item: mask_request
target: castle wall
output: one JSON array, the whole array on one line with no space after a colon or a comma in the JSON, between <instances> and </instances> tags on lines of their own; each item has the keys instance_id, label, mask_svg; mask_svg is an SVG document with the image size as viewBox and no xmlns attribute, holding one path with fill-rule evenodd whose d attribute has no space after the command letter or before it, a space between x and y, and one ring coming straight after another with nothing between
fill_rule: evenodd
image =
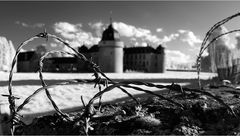
<instances>
[{"instance_id":1,"label":"castle wall","mask_svg":"<svg viewBox=\"0 0 240 136\"><path fill-rule=\"evenodd\" d=\"M146 72L150 70L148 66L149 66L150 62L149 60L150 60L148 56L148 54L142 53L124 53L124 70L129 70Z\"/></svg>"},{"instance_id":2,"label":"castle wall","mask_svg":"<svg viewBox=\"0 0 240 136\"><path fill-rule=\"evenodd\" d=\"M30 61L22 61L17 63L18 72L32 72L29 67L30 67Z\"/></svg>"},{"instance_id":3,"label":"castle wall","mask_svg":"<svg viewBox=\"0 0 240 136\"><path fill-rule=\"evenodd\" d=\"M129 52L129 50L125 52L124 53L124 70L127 71L135 71L144 72L157 73L161 73L165 72L165 56L164 49L161 53L159 52L157 53L153 51L151 52L146 52L142 51L148 48L146 48L140 51ZM137 51L137 48L136 49Z\"/></svg>"},{"instance_id":4,"label":"castle wall","mask_svg":"<svg viewBox=\"0 0 240 136\"><path fill-rule=\"evenodd\" d=\"M156 67L155 69L156 65L156 55L153 53L148 53L148 55L146 57L148 64L147 62L148 65L147 66L148 72L156 72Z\"/></svg>"}]
</instances>

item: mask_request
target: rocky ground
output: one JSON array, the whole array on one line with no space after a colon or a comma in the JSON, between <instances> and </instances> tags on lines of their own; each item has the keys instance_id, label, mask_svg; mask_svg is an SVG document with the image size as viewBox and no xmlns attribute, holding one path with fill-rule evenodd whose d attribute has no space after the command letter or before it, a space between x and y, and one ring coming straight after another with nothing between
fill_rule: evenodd
<instances>
[{"instance_id":1,"label":"rocky ground","mask_svg":"<svg viewBox=\"0 0 240 136\"><path fill-rule=\"evenodd\" d=\"M134 101L130 100L121 102L102 105L101 109L96 111L89 121L90 127L88 134L93 135L172 135L170 134L179 135L235 135L240 134L240 119L239 121L240 113L239 114L240 106L240 90L238 90L232 86L218 86L208 85L203 88L208 92L221 99L232 108L236 115L235 116L223 105L211 97L197 93L192 92L188 92L185 94L174 92L163 91L162 95L173 100L178 103L182 104L185 108L183 109L167 101L155 96L146 97L139 98L141 105L137 105ZM84 127L86 127L83 116L84 109L81 111L72 113L68 113L72 120L66 120L58 115L57 114L39 117L33 120L32 124L18 127L16 130L16 134L38 134L42 135L47 134L73 135L86 134ZM94 109L99 109L97 104Z\"/></svg>"}]
</instances>

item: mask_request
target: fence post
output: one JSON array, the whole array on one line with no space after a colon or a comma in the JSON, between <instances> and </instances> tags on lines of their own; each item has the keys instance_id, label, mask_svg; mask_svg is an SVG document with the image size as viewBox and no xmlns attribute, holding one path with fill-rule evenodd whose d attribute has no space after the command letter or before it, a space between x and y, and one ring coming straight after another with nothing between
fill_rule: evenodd
<instances>
[{"instance_id":1,"label":"fence post","mask_svg":"<svg viewBox=\"0 0 240 136\"><path fill-rule=\"evenodd\" d=\"M10 118L10 114L9 103L5 102L0 102L0 135L11 135L10 124L10 122L8 122Z\"/></svg>"}]
</instances>

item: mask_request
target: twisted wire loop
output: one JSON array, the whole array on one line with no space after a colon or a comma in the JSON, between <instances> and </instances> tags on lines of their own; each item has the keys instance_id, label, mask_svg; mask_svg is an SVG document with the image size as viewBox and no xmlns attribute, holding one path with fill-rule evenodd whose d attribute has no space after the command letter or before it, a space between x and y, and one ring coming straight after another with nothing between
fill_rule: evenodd
<instances>
[{"instance_id":1,"label":"twisted wire loop","mask_svg":"<svg viewBox=\"0 0 240 136\"><path fill-rule=\"evenodd\" d=\"M16 51L16 53L13 58L11 67L9 75L9 79L8 88L9 95L2 95L8 97L10 111L11 119L11 126L10 124L11 130L11 134L14 135L15 125L20 123L18 117L19 119L19 114L17 112L21 110L25 104L29 102L30 99L29 98L21 105L16 110L15 99L18 98L14 96L12 92L12 84L13 74L13 70L16 64L17 60L17 58L23 46L24 46L31 41L38 38L43 38L48 39L49 35L46 31L42 33L40 33L26 40L19 45ZM56 105L52 100L50 95L47 90L46 92L48 97L56 109L58 109ZM63 43L75 51L76 54L78 52L68 44L65 42ZM81 54L78 54L79 57L80 55L83 60L87 60L86 57ZM62 42L64 41L58 38L56 38ZM47 84L44 85L44 82L42 82L43 87L44 86ZM35 92L32 96L36 94ZM50 36L52 36L51 34ZM40 80L42 81L44 80Z\"/></svg>"},{"instance_id":2,"label":"twisted wire loop","mask_svg":"<svg viewBox=\"0 0 240 136\"><path fill-rule=\"evenodd\" d=\"M10 123L11 131L11 135L14 135L15 125L20 123L16 122L19 120L14 120L15 118L19 118L16 116L18 116L15 109L16 105L15 107L15 101L16 97L13 95L12 90L12 84L13 74L13 70L15 66L17 61L17 57L20 52L20 51L22 48L24 46L31 41L32 41L37 38L38 38L38 36L34 36L30 38L20 44L17 49L13 59L12 62L11 68L9 73L9 77L8 82L9 80L8 87L8 91L9 93L8 98L10 111L11 119L11 125Z\"/></svg>"},{"instance_id":3,"label":"twisted wire loop","mask_svg":"<svg viewBox=\"0 0 240 136\"><path fill-rule=\"evenodd\" d=\"M39 68L38 73L39 71L39 77L41 81L43 87L47 86L46 82L44 81L42 72L43 68L43 60L50 54L59 53L71 55L75 56L76 55L68 52L62 51L51 51L46 53L40 58L39 63ZM52 105L57 113L63 117L68 120L70 120L69 116L65 113L64 113L59 109L57 105L52 98L48 89L45 89L45 92Z\"/></svg>"},{"instance_id":4,"label":"twisted wire loop","mask_svg":"<svg viewBox=\"0 0 240 136\"><path fill-rule=\"evenodd\" d=\"M221 37L227 34L228 34L240 31L239 29L233 30L222 34L216 37L211 41L207 44L208 40L209 42L209 37L211 36L214 31L215 30L222 25L235 18L239 16L240 16L240 12L237 13L226 18L220 21L213 25L210 29L206 34L203 41L202 42L200 49L199 54L197 57L196 63L197 69L198 81L199 89L201 89L200 73L201 71L201 61L202 55L204 52L211 44L212 43Z\"/></svg>"}]
</instances>

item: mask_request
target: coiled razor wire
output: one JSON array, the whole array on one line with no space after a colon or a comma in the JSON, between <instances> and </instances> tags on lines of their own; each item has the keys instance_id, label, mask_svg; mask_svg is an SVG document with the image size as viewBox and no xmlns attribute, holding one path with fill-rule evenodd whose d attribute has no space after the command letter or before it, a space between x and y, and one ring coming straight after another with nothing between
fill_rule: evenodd
<instances>
[{"instance_id":1,"label":"coiled razor wire","mask_svg":"<svg viewBox=\"0 0 240 136\"><path fill-rule=\"evenodd\" d=\"M200 89L196 89L184 88L178 84L164 85L157 85L152 83L136 81L126 81L118 82L114 81L109 78L100 70L99 66L90 60L87 59L84 55L77 51L66 42L60 38L54 35L50 34L46 32L40 33L28 39L19 45L16 51L16 53L13 59L11 68L9 76L9 82L8 87L9 95L2 95L8 97L10 111L11 117L11 131L12 135L14 134L15 126L21 124L21 116L18 112L22 110L25 105L29 103L30 100L40 92L44 90L47 96L57 113L64 118L69 119L68 115L64 113L63 114L54 101L51 96L48 89L61 85L70 85L87 83L91 83L99 86L100 91L96 94L94 96L88 103L85 107L85 112L86 120L86 126L88 126L88 122L91 118L93 103L96 99L100 98L105 93L110 91L115 88L118 88L125 93L135 101L139 105L140 105L139 101L130 94L125 88L132 88L132 89L154 95L175 105L182 109L186 108L181 104L176 102L159 94L157 94L151 91L140 88L139 85L143 85L149 87L153 87L157 89L168 89L180 93L189 92L193 92L203 94L210 97L214 99L222 105L226 107L235 117L236 115L232 108L225 103L224 101L210 93L205 91L201 91L200 75L201 67L200 69L201 63L201 57L203 53L207 48L213 42L222 36L231 33L235 32L240 31L240 29L234 30L220 35L216 37L206 45L207 41L209 40L209 36L213 33L214 30L223 24L236 17L240 15L240 13L237 13L215 24L207 33L201 45L200 51L197 60L197 69L199 85ZM75 53L71 53L62 51L51 51L46 53L40 58L39 63L39 77L42 83L42 87L34 91L34 93L32 94L23 101L17 108L15 104L15 100L20 98L15 97L12 92L12 88L13 70L16 64L17 58L20 52L21 48L31 41L38 38L43 38L45 39L52 38L62 43L73 51ZM87 63L93 71L95 78L96 79L90 80L75 79L50 85L46 84L43 78L42 72L43 68L43 61L46 56L53 53L62 53L74 56L81 60ZM107 87L101 91L100 85L104 85ZM109 87L108 84L112 84Z\"/></svg>"}]
</instances>

